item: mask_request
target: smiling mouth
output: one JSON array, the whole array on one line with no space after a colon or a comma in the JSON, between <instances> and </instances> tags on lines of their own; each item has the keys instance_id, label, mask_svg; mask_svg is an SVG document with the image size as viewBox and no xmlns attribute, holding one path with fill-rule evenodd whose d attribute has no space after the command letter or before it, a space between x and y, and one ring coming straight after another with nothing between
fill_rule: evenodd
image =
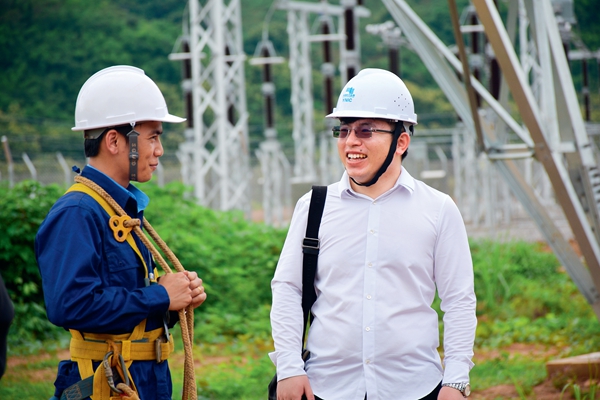
<instances>
[{"instance_id":1,"label":"smiling mouth","mask_svg":"<svg viewBox=\"0 0 600 400\"><path fill-rule=\"evenodd\" d=\"M347 157L349 159L355 160L358 159L365 159L368 157L364 154L356 154L352 153L354 154L348 154Z\"/></svg>"}]
</instances>

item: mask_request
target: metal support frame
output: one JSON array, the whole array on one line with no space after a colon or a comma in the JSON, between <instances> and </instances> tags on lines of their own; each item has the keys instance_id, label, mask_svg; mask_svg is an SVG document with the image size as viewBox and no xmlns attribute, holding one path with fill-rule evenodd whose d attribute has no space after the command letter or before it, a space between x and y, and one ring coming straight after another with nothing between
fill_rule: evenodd
<instances>
[{"instance_id":1,"label":"metal support frame","mask_svg":"<svg viewBox=\"0 0 600 400\"><path fill-rule=\"evenodd\" d=\"M277 138L277 131L275 127L275 117L274 108L276 103L275 98L275 86L272 80L271 65L283 63L284 59L280 57L276 57L274 47L266 35L256 48L255 55L250 61L251 65L262 66L263 70L263 78L262 91L265 108L265 139L259 146L255 153L261 165L263 192L262 201L264 217L264 222L269 225L283 227L287 221L283 209L291 207L291 186L288 178L291 173L291 166L285 155Z\"/></svg>"},{"instance_id":2,"label":"metal support frame","mask_svg":"<svg viewBox=\"0 0 600 400\"><path fill-rule=\"evenodd\" d=\"M515 53L513 45L492 0L472 0L479 18L527 129L523 129L474 76L469 77L473 87L489 107L488 112L492 112L522 139L524 146L515 147L497 138L491 124L482 123L486 153L539 228L581 292L600 319L600 252L598 239L594 234L600 222L594 216L596 207L594 192L599 185L593 178L593 169L597 164L582 120L565 56L549 0L536 1L534 14L532 0L524 1L532 27L532 35L540 61L543 84L540 90L549 90L538 97L543 104L539 105L522 66ZM403 0L382 0L410 42L458 113L467 130L475 137L475 128L466 90L456 75L464 73L460 62L422 21ZM587 264L587 269L560 232L533 190L526 182L521 171L515 166L513 158L530 157L532 153L543 166L552 184L556 196L564 211ZM485 118L487 113L479 109L479 118ZM556 98L555 104L548 97Z\"/></svg>"},{"instance_id":3,"label":"metal support frame","mask_svg":"<svg viewBox=\"0 0 600 400\"><path fill-rule=\"evenodd\" d=\"M325 1L320 3L310 3L282 0L276 5L279 9L288 11L288 29L290 52L289 63L292 81L291 94L291 101L293 109L293 130L292 135L295 145L294 176L292 181L296 183L307 182L317 182L317 172L315 168L315 136L311 63L310 54L310 42L336 41L340 42L340 71L343 85L346 81L348 72L351 68L357 71L359 67L360 44L358 31L356 27L358 18L370 16L370 12L362 6L357 5L356 0L346 0L342 6L331 5ZM309 20L312 15L339 17L338 34L311 34L309 26ZM320 177L322 182L329 181L334 172L328 169L333 166L328 159L334 154L335 148L326 143L325 133L321 132L320 141L320 171L328 170L327 176ZM347 40L349 35L343 30L347 25L346 18L350 15L352 19L353 32L351 49L347 49ZM326 122L327 128L331 126Z\"/></svg>"},{"instance_id":4,"label":"metal support frame","mask_svg":"<svg viewBox=\"0 0 600 400\"><path fill-rule=\"evenodd\" d=\"M401 78L400 61L399 63L400 55L400 49L401 45L408 46L408 45L401 35L401 30L393 21L387 21L380 24L370 24L366 26L366 32L375 35L380 36L384 45L385 45L388 50L388 70Z\"/></svg>"},{"instance_id":5,"label":"metal support frame","mask_svg":"<svg viewBox=\"0 0 600 400\"><path fill-rule=\"evenodd\" d=\"M240 0L207 0L202 7L198 0L189 0L189 29L183 29L189 32L189 52L171 54L171 60L191 60L191 87L193 110L193 125L188 131L188 140L180 146L178 155L182 163L182 173L184 183L193 185L195 198L204 206L222 210L238 209L250 213L249 189L250 178L246 97L245 92L244 64L246 57L243 50Z\"/></svg>"},{"instance_id":6,"label":"metal support frame","mask_svg":"<svg viewBox=\"0 0 600 400\"><path fill-rule=\"evenodd\" d=\"M14 185L14 165L10 148L8 141L8 139L4 134L1 138L1 140L3 147L4 152L7 163L8 172L9 188L12 188Z\"/></svg>"},{"instance_id":7,"label":"metal support frame","mask_svg":"<svg viewBox=\"0 0 600 400\"><path fill-rule=\"evenodd\" d=\"M544 167L552 183L555 194L564 211L587 264L592 280L595 298L588 298L600 318L600 297L598 293L600 286L600 247L598 239L594 232L600 230L600 222L597 218L598 206L594 203L595 197L592 189L596 183L590 180L590 169L597 168L597 163L581 115L570 72L551 5L549 1L536 1L535 12L531 1L526 1L530 21L535 21L535 36L538 53L546 70L543 88L549 90L554 89L553 93L542 94L542 107L553 114L543 114L539 108L511 44L498 13L489 0L473 0L474 4L493 48L522 117L535 143L534 149L536 158ZM563 141L574 147L571 151L561 152L561 145ZM581 182L580 191L575 187ZM556 99L555 103L547 98ZM585 270L577 272L583 275ZM586 286L591 282L587 279ZM547 65L542 61L549 61Z\"/></svg>"},{"instance_id":8,"label":"metal support frame","mask_svg":"<svg viewBox=\"0 0 600 400\"><path fill-rule=\"evenodd\" d=\"M319 17L321 37L318 38L322 45L323 61L321 67L321 72L323 76L324 104L324 111L325 115L329 114L333 109L335 105L334 85L335 67L333 63L332 44L335 38L333 18L329 15L322 15ZM320 181L322 185L327 185L339 179L342 174L342 165L337 154L337 149L336 142L332 137L331 131L337 121L330 119L325 119L325 129L320 132L319 137L319 147L318 160L320 175Z\"/></svg>"},{"instance_id":9,"label":"metal support frame","mask_svg":"<svg viewBox=\"0 0 600 400\"><path fill-rule=\"evenodd\" d=\"M284 213L285 208L291 206L291 187L287 178L291 175L291 166L284 154L278 141L273 138L268 138L259 145L259 149L256 150L256 155L260 162L263 179L263 202L264 222L268 225L283 227L288 222L287 217Z\"/></svg>"},{"instance_id":10,"label":"metal support frame","mask_svg":"<svg viewBox=\"0 0 600 400\"><path fill-rule=\"evenodd\" d=\"M293 110L293 128L292 135L295 146L294 175L293 182L315 182L316 174L314 163L315 135L313 122L314 116L312 93L312 71L310 58L309 33L308 19L309 13L304 10L287 9L288 21L288 31L290 51L289 56L289 63L291 79L291 102Z\"/></svg>"}]
</instances>

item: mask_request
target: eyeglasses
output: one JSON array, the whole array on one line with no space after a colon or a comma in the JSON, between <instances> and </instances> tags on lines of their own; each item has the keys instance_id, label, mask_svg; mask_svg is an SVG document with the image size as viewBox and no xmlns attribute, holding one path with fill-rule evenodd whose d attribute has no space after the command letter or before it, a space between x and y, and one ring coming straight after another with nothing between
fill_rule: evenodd
<instances>
[{"instance_id":1,"label":"eyeglasses","mask_svg":"<svg viewBox=\"0 0 600 400\"><path fill-rule=\"evenodd\" d=\"M332 128L333 137L342 139L347 138L350 134L353 129L355 134L358 139L367 139L372 137L373 132L381 132L393 134L394 131L380 129L368 126L363 126L356 128L351 128L347 126L336 126Z\"/></svg>"}]
</instances>

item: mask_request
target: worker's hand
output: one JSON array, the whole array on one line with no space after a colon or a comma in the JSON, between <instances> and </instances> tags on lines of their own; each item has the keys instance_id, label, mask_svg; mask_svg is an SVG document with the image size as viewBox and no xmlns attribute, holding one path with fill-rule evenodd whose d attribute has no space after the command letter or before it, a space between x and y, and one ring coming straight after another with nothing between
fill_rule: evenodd
<instances>
[{"instance_id":1,"label":"worker's hand","mask_svg":"<svg viewBox=\"0 0 600 400\"><path fill-rule=\"evenodd\" d=\"M445 386L443 387L442 387L438 395L438 400L464 400L464 397L460 391L456 389L449 387Z\"/></svg>"},{"instance_id":2,"label":"worker's hand","mask_svg":"<svg viewBox=\"0 0 600 400\"><path fill-rule=\"evenodd\" d=\"M158 283L166 289L169 296L170 303L169 306L169 310L174 311L178 311L183 309L190 305L193 297L192 290L190 287L190 281L187 275L187 272L178 272L176 273L168 273L160 277Z\"/></svg>"},{"instance_id":3,"label":"worker's hand","mask_svg":"<svg viewBox=\"0 0 600 400\"><path fill-rule=\"evenodd\" d=\"M204 289L202 285L202 280L198 276L196 272L192 271L186 271L187 276L190 282L189 286L192 292L192 299L191 304L194 309L199 306L206 300L207 296Z\"/></svg>"},{"instance_id":4,"label":"worker's hand","mask_svg":"<svg viewBox=\"0 0 600 400\"><path fill-rule=\"evenodd\" d=\"M277 400L301 400L303 395L305 395L306 400L314 400L314 396L307 375L300 375L280 380L277 385Z\"/></svg>"}]
</instances>

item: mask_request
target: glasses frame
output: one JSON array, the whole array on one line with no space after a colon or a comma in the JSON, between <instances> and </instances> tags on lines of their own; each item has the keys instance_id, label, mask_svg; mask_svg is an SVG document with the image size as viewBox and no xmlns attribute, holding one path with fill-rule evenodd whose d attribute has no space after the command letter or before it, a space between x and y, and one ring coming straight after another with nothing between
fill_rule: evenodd
<instances>
[{"instance_id":1,"label":"glasses frame","mask_svg":"<svg viewBox=\"0 0 600 400\"><path fill-rule=\"evenodd\" d=\"M347 135L341 137L341 126L334 126L332 129L332 134L334 138L341 139L345 139L350 136L353 130L355 132L355 136L359 139L367 139L371 138L374 132L380 132L393 134L395 131L381 129L372 127L366 128L361 128L359 129L355 127L349 129Z\"/></svg>"}]
</instances>

